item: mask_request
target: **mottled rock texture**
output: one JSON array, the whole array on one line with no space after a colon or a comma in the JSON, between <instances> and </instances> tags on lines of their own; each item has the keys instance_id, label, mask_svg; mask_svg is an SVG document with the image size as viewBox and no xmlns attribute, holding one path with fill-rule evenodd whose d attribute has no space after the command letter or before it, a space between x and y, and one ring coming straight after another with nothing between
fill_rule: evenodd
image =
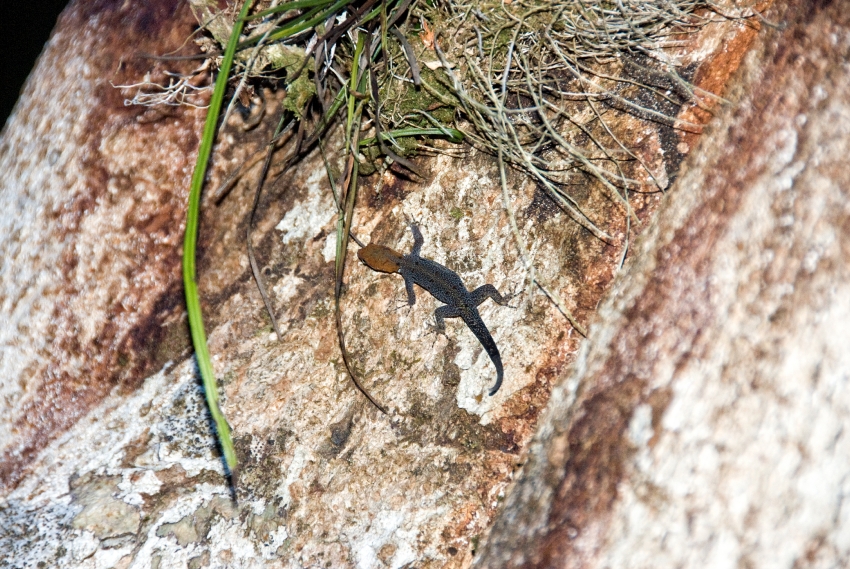
<instances>
[{"instance_id":1,"label":"mottled rock texture","mask_svg":"<svg viewBox=\"0 0 850 569\"><path fill-rule=\"evenodd\" d=\"M845 342L850 332L850 171L846 166L850 143L850 3L786 2L766 14L781 27L768 30L744 61L731 96L733 101L696 148L671 196L603 306L570 376L557 384L530 448L527 465L499 515L477 567L832 567L850 564L850 509L847 498L850 469L850 355Z\"/></svg>"},{"instance_id":2,"label":"mottled rock texture","mask_svg":"<svg viewBox=\"0 0 850 569\"><path fill-rule=\"evenodd\" d=\"M616 239L609 245L594 238L548 201L533 184L512 171L508 193L542 278L592 332L574 365L581 338L543 295L529 287L504 211L494 160L476 152L420 160L428 180L416 185L390 172L364 179L353 228L360 237L406 251L412 243L403 216L419 220L426 240L422 253L456 270L471 288L488 282L516 296L513 308L484 304L481 312L503 354L506 382L495 398L485 395L495 376L489 358L462 323L449 321L446 337L428 332L436 302L425 293L408 309L400 277L370 272L349 252L342 320L355 369L391 414L381 415L351 386L339 356L332 312L335 206L319 154L267 185L254 240L283 334L275 338L248 268L243 243L257 168L250 170L221 204L204 203L198 275L210 346L242 467L235 492L226 482L189 350L179 273L185 199L204 112L198 109L124 106L132 92L114 87L145 79L167 83L166 71L190 72L196 64L139 57L179 49L194 28L188 8L175 0L139 3L88 0L69 5L0 138L0 307L0 535L1 565L13 567L426 567L573 566L836 565L846 559L844 490L848 471L846 361L841 345L848 310L846 169L838 167L847 145L848 3L786 3L765 14L784 27L758 29L757 21L719 21L689 39L678 55L696 85L721 93L755 38L756 44L706 137L626 117L613 126L671 191L633 196L644 238L618 275L626 234L622 215L602 191L579 190L576 198ZM268 123L248 131L238 113L221 133L208 185L213 188L269 139ZM687 105L677 115L690 122L708 122L712 113ZM281 94L267 92L271 117ZM678 167L691 151L683 178Z\"/></svg>"}]
</instances>

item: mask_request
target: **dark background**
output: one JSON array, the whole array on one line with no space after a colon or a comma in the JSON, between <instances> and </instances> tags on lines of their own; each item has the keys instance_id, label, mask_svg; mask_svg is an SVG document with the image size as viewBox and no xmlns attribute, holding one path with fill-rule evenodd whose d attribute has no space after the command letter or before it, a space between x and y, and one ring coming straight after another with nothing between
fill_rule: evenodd
<instances>
[{"instance_id":1,"label":"dark background","mask_svg":"<svg viewBox=\"0 0 850 569\"><path fill-rule=\"evenodd\" d=\"M58 16L64 7L68 4L68 0L29 0L22 2L14 2L10 0L0 0L0 51L3 55L3 64L0 68L0 129L5 125L7 118L19 97L20 91L50 35Z\"/></svg>"}]
</instances>

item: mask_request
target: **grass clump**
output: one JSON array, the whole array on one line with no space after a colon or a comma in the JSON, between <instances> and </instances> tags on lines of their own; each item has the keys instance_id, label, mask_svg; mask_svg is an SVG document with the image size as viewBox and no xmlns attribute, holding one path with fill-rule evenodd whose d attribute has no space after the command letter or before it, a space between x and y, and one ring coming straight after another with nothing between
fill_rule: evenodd
<instances>
[{"instance_id":1,"label":"grass clump","mask_svg":"<svg viewBox=\"0 0 850 569\"><path fill-rule=\"evenodd\" d=\"M643 184L628 174L626 164L640 160L621 141L609 125L621 112L682 128L699 128L676 120L675 116L657 108L676 108L705 95L682 80L669 51L707 20L696 13L710 6L701 0L566 0L491 2L451 2L452 15L445 24L454 32L438 36L437 53L471 128L465 131L471 143L495 155L534 178L553 199L579 223L607 242L612 238L600 223L588 218L568 189L589 176L634 219L628 200L628 191ZM646 175L652 178L652 172L642 163ZM453 58L456 70L448 61Z\"/></svg>"}]
</instances>

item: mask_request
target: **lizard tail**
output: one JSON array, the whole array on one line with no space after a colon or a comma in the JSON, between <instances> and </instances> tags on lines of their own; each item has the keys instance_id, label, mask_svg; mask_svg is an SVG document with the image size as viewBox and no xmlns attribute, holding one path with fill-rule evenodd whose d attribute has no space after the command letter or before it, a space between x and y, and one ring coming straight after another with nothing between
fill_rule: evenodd
<instances>
[{"instance_id":1,"label":"lizard tail","mask_svg":"<svg viewBox=\"0 0 850 569\"><path fill-rule=\"evenodd\" d=\"M502 383L504 373L503 372L503 367L500 358L493 359L491 354L491 358L496 368L497 372L497 379L495 384L489 392L489 395L492 396L496 394L500 387Z\"/></svg>"},{"instance_id":2,"label":"lizard tail","mask_svg":"<svg viewBox=\"0 0 850 569\"><path fill-rule=\"evenodd\" d=\"M469 328L478 339L487 353L495 367L497 372L497 377L495 385L490 389L489 394L491 396L495 395L500 388L503 380L504 372L499 350L495 342L478 314L468 315L469 319L464 318Z\"/></svg>"}]
</instances>

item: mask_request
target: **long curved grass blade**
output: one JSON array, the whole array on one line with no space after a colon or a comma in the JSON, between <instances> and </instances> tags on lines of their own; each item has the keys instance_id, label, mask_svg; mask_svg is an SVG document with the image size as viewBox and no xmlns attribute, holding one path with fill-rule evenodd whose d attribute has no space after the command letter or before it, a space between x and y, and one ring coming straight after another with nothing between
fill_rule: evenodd
<instances>
[{"instance_id":1,"label":"long curved grass blade","mask_svg":"<svg viewBox=\"0 0 850 569\"><path fill-rule=\"evenodd\" d=\"M356 199L358 174L357 150L364 101L355 102L355 97L350 96L348 113L346 123L346 148L349 154L347 162L346 175L340 189L346 196L340 196L342 203L338 203L339 213L337 225L337 243L335 263L335 283L334 294L335 316L338 340L344 364L348 373L358 390L382 413L387 414L386 408L376 401L360 382L350 364L342 328L340 303L346 254L353 216L354 203ZM360 59L366 49L365 34L361 33L358 38L354 54L349 91L357 91L365 88L366 74L360 72Z\"/></svg>"},{"instance_id":2,"label":"long curved grass blade","mask_svg":"<svg viewBox=\"0 0 850 569\"><path fill-rule=\"evenodd\" d=\"M196 252L201 193L215 136L218 119L233 59L244 23L245 18L253 0L246 0L234 25L225 51L207 112L205 125L190 189L184 245L183 264L183 279L191 334L208 406L216 427L219 442L228 468L232 477L235 472L237 461L232 441L230 428L219 406L217 385L207 345L196 279Z\"/></svg>"},{"instance_id":3,"label":"long curved grass blade","mask_svg":"<svg viewBox=\"0 0 850 569\"><path fill-rule=\"evenodd\" d=\"M353 214L353 208L356 197L356 188L358 173L358 164L355 156L352 153L349 157L349 175L346 181L349 185L344 207L337 224L337 246L335 266L335 294L334 292L336 326L339 345L345 367L356 388L379 410L384 414L388 414L387 409L378 402L360 382L350 364L342 327L340 302L342 291L342 281L344 270L345 259ZM360 105L356 113L359 120L361 105ZM357 138L357 131L353 137Z\"/></svg>"}]
</instances>

